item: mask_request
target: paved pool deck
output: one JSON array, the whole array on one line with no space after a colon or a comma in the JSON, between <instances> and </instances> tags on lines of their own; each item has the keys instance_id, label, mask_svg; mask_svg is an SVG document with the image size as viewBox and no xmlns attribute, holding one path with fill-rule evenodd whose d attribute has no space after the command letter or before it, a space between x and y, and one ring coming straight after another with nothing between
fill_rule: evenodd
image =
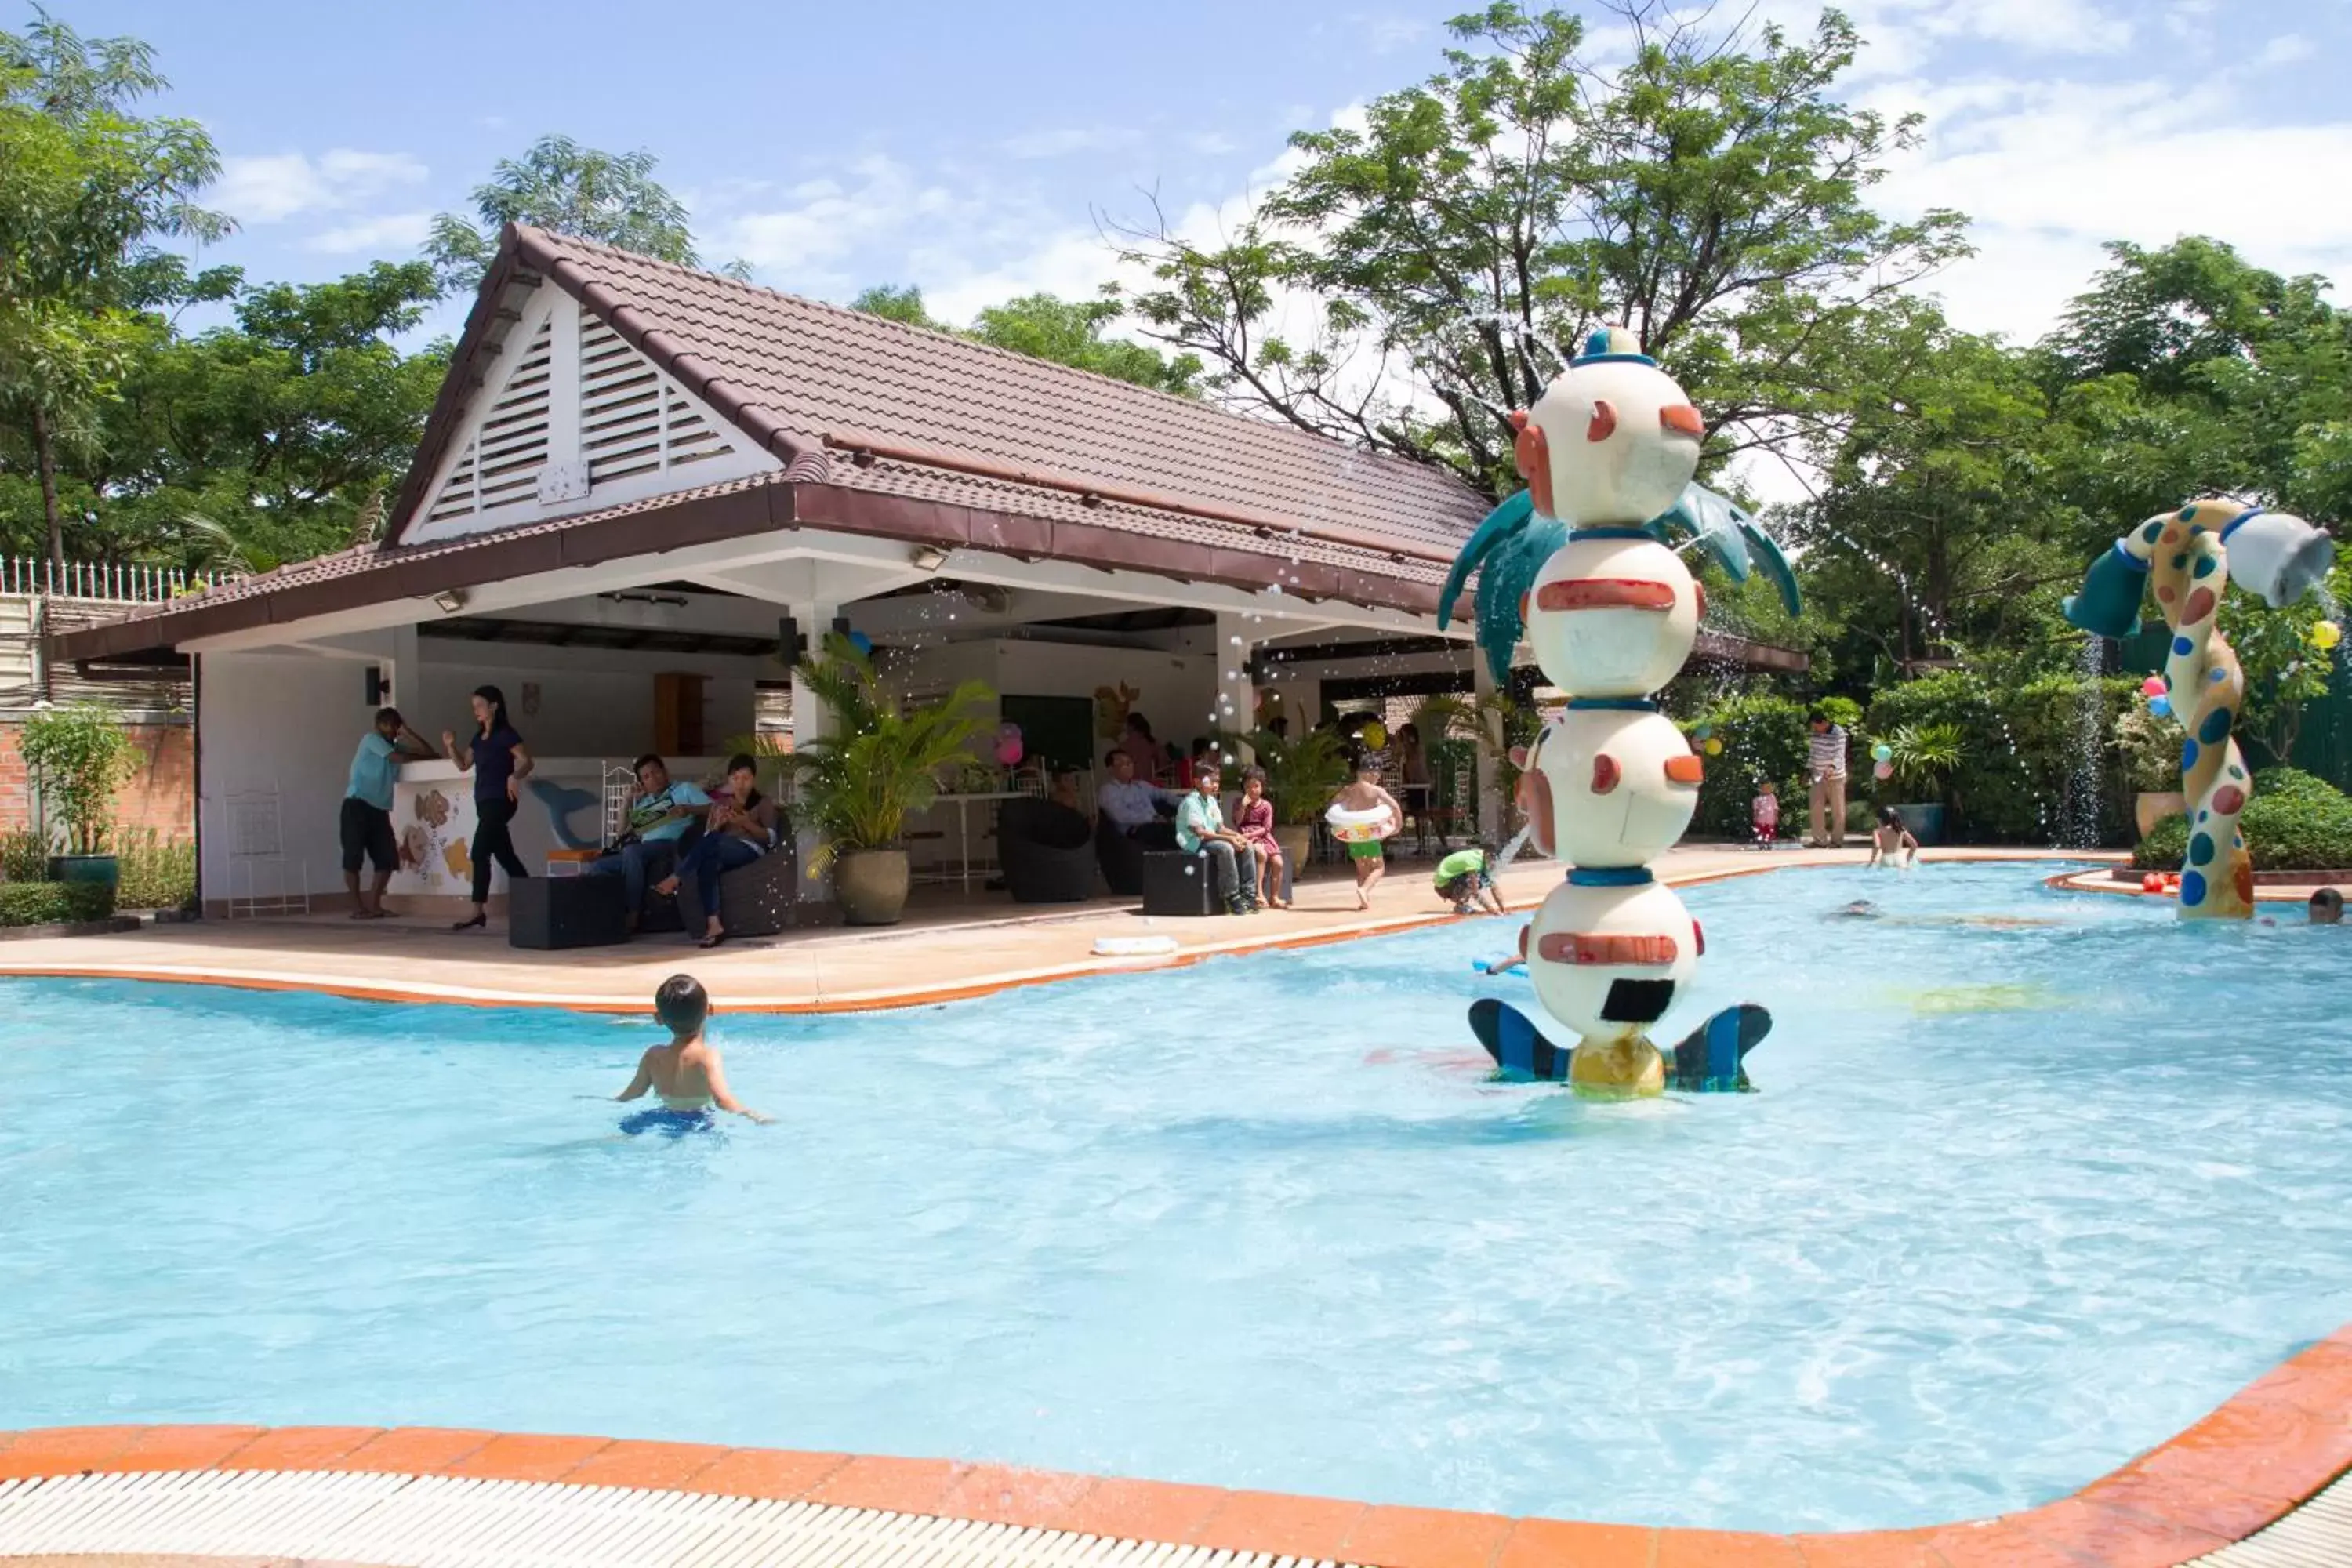
<instances>
[{"instance_id":1,"label":"paved pool deck","mask_svg":"<svg viewBox=\"0 0 2352 1568\"><path fill-rule=\"evenodd\" d=\"M1389 873L1368 912L1356 910L1352 883L1344 879L1302 880L1295 909L1240 918L1145 918L1130 899L1058 906L1013 906L998 898L917 908L904 924L887 929L809 931L734 942L708 952L676 934L649 936L618 946L535 952L509 947L499 921L488 931L451 932L445 919L353 921L341 913L164 925L102 936L35 939L0 944L0 975L155 980L320 993L377 1000L641 1012L662 979L684 968L701 977L722 1009L816 1014L927 1005L1086 975L1181 965L1217 955L1308 945L1423 927L1457 918L1433 892L1426 863L1407 861ZM1742 847L1680 846L1656 865L1662 879L1679 886L1786 867L1864 862L1867 848L1756 850ZM1558 863L1532 860L1506 870L1502 892L1515 912L1529 910L1559 879ZM1927 865L1952 861L2122 859L2073 851L1930 849ZM1096 957L1097 940L1168 937L1176 951L1154 959ZM1493 921L1497 952L1516 943L1517 921Z\"/></svg>"},{"instance_id":2,"label":"paved pool deck","mask_svg":"<svg viewBox=\"0 0 2352 1568\"><path fill-rule=\"evenodd\" d=\"M191 1556L257 1563L546 1565L860 1564L862 1568L1037 1568L1129 1564L1193 1568L1329 1564L1365 1568L2139 1568L2206 1561L2215 1568L2352 1563L2352 1327L2305 1349L2180 1435L2065 1499L1996 1518L1920 1529L1784 1535L1518 1518L1069 1474L982 1463L425 1428L109 1426L0 1434L0 1555L145 1563Z\"/></svg>"}]
</instances>

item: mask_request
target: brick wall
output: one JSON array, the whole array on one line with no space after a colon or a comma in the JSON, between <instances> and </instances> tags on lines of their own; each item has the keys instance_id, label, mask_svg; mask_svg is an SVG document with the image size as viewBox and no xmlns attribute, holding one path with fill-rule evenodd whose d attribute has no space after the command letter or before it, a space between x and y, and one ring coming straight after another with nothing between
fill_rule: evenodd
<instances>
[{"instance_id":1,"label":"brick wall","mask_svg":"<svg viewBox=\"0 0 2352 1568\"><path fill-rule=\"evenodd\" d=\"M152 828L163 838L188 838L194 835L194 774L192 727L184 723L133 723L127 731L145 757L140 769L119 794L117 821L120 827ZM31 787L19 748L20 720L0 717L0 834L31 827Z\"/></svg>"}]
</instances>

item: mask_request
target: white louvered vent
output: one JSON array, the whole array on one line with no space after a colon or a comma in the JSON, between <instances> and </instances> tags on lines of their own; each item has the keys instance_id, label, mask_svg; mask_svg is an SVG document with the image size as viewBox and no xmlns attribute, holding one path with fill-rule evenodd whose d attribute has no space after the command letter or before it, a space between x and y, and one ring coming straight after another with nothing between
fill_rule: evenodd
<instances>
[{"instance_id":1,"label":"white louvered vent","mask_svg":"<svg viewBox=\"0 0 2352 1568\"><path fill-rule=\"evenodd\" d=\"M678 468L728 454L733 447L684 395L605 323L583 310L580 318L581 440L592 488L643 474Z\"/></svg>"},{"instance_id":2,"label":"white louvered vent","mask_svg":"<svg viewBox=\"0 0 2352 1568\"><path fill-rule=\"evenodd\" d=\"M551 322L543 321L521 349L514 371L425 514L427 522L439 522L536 500L538 471L549 461L551 338Z\"/></svg>"}]
</instances>

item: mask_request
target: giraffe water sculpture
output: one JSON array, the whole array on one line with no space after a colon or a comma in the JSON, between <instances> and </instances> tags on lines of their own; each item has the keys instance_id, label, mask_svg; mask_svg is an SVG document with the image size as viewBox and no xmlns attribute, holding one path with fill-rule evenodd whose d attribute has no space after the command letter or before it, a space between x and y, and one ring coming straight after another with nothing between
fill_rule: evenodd
<instances>
[{"instance_id":1,"label":"giraffe water sculpture","mask_svg":"<svg viewBox=\"0 0 2352 1568\"><path fill-rule=\"evenodd\" d=\"M2238 660L2217 622L2233 565L2242 582L2276 609L2293 604L2323 582L2334 561L2328 535L2297 517L2210 497L2143 522L2092 563L2082 594L2065 601L2068 622L2098 636L2121 638L2137 631L2140 600L2151 587L2170 637L2165 682L2171 708L2185 729L2180 771L2190 817L2190 836L2179 889L2179 912L2187 918L2247 918L2253 912L2252 864L2238 823L2253 786L2232 731L2243 704L2244 682Z\"/></svg>"},{"instance_id":2,"label":"giraffe water sculpture","mask_svg":"<svg viewBox=\"0 0 2352 1568\"><path fill-rule=\"evenodd\" d=\"M1505 1070L1567 1081L1580 1093L1605 1099L1655 1095L1666 1088L1745 1088L1742 1058L1769 1026L1761 1007L1727 1009L1674 1048L1671 1063L1649 1036L1689 982L1705 945L1699 926L1649 868L1685 831L1697 803L1702 761L1654 698L1689 658L1705 605L1704 591L1660 535L1670 514L1695 514L1689 493L1706 428L1685 393L1622 328L1603 328L1515 425L1517 463L1529 488L1516 521L1480 529L1457 565L1452 589L1480 565L1481 643L1508 652L1522 625L1546 679L1569 695L1566 710L1521 757L1520 801L1538 847L1571 863L1528 930L1529 975L1545 1014L1577 1037L1572 1048L1555 1047L1531 1020L1495 997L1473 1005L1472 1027ZM1559 541L1523 585L1501 575L1557 529Z\"/></svg>"}]
</instances>

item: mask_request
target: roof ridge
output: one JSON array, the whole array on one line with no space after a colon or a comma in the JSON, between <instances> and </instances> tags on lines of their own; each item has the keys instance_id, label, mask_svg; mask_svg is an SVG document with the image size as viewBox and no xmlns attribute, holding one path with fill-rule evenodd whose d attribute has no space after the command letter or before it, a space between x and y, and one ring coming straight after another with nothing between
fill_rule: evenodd
<instances>
[{"instance_id":1,"label":"roof ridge","mask_svg":"<svg viewBox=\"0 0 2352 1568\"><path fill-rule=\"evenodd\" d=\"M1285 437L1325 447L1385 466L1394 466L1408 472L1431 472L1469 491L1473 488L1444 466L1423 463L1402 455L1370 449L1270 418L1260 418L1195 398L980 341L950 329L923 327L744 279L535 226L517 224L515 229L557 249L578 248L625 258L633 263L664 268L706 283L772 297L791 304L845 319L862 330L885 329L1005 359L1024 367L1044 366L1048 374L1081 377L1117 390L1119 395L1139 395L1279 433Z\"/></svg>"}]
</instances>

